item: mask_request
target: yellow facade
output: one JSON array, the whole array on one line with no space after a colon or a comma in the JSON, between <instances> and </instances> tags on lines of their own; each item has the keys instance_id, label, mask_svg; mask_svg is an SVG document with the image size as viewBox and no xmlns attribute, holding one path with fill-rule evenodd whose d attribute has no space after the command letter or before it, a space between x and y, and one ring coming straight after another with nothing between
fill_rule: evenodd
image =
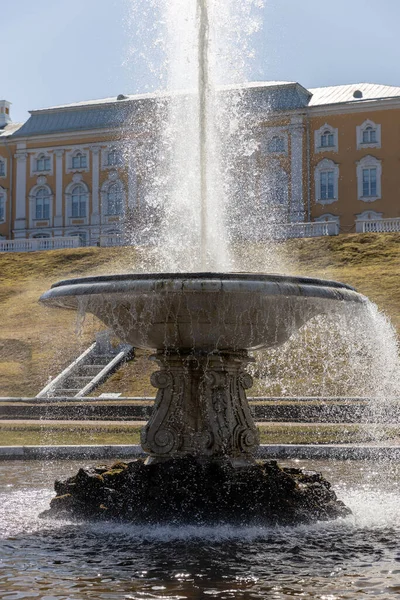
<instances>
[{"instance_id":1,"label":"yellow facade","mask_svg":"<svg viewBox=\"0 0 400 600\"><path fill-rule=\"evenodd\" d=\"M362 231L366 222L376 223L400 218L400 88L365 84L308 90L295 83L252 85L248 92L258 94L254 110L254 119L249 128L258 145L252 158L257 168L257 194L270 202L281 205L280 218L287 223L303 223L328 222L335 225L334 233ZM128 205L137 209L143 176L138 163L134 176L128 175L124 167L121 127L122 120L112 120L119 110L136 105L145 106L144 98L118 97L120 98L35 111L24 125L11 123L9 102L0 101L0 239L25 239L35 237L62 237L79 236L82 243L97 244L102 236L121 233ZM264 95L269 108L258 112L257 104Z\"/></svg>"}]
</instances>

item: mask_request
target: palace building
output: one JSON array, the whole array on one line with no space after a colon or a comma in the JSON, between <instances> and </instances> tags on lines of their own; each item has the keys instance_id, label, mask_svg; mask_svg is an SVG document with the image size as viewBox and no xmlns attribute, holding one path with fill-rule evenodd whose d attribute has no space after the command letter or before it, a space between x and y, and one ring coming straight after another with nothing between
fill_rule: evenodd
<instances>
[{"instance_id":1,"label":"palace building","mask_svg":"<svg viewBox=\"0 0 400 600\"><path fill-rule=\"evenodd\" d=\"M281 206L282 221L301 235L314 235L374 231L400 231L400 87L364 83L307 89L295 82L248 83L243 89L244 102L251 108L252 121L249 127L257 142L257 149L250 159L257 162L260 172L258 192ZM0 240L12 240L76 238L82 244L98 244L121 233L128 208L140 210L145 175L139 157L128 175L124 165L122 130L133 138L145 135L144 122L154 118L155 95L121 96L31 111L29 119L23 124L12 122L10 101L0 101Z\"/></svg>"}]
</instances>

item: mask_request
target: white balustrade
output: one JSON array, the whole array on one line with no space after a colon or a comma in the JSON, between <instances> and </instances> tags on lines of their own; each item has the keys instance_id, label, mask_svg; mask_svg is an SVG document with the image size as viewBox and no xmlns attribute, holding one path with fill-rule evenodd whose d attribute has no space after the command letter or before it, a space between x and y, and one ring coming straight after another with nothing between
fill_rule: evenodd
<instances>
[{"instance_id":1,"label":"white balustrade","mask_svg":"<svg viewBox=\"0 0 400 600\"><path fill-rule=\"evenodd\" d=\"M357 221L356 226L356 230L364 233L371 232L375 233L386 232L400 232L400 218L395 218L391 219L385 219L371 220Z\"/></svg>"},{"instance_id":2,"label":"white balustrade","mask_svg":"<svg viewBox=\"0 0 400 600\"><path fill-rule=\"evenodd\" d=\"M100 238L100 245L101 247L105 247L122 246L129 245L125 237L121 234L101 234L99 240Z\"/></svg>"},{"instance_id":3,"label":"white balustrade","mask_svg":"<svg viewBox=\"0 0 400 600\"><path fill-rule=\"evenodd\" d=\"M81 246L80 238L76 236L72 237L59 237L39 238L4 240L0 240L0 252L24 252L48 250L58 249L75 248Z\"/></svg>"},{"instance_id":4,"label":"white balustrade","mask_svg":"<svg viewBox=\"0 0 400 600\"><path fill-rule=\"evenodd\" d=\"M276 237L285 239L290 238L312 237L329 236L334 236L339 234L339 224L334 221L326 221L322 222L294 223L276 226Z\"/></svg>"}]
</instances>

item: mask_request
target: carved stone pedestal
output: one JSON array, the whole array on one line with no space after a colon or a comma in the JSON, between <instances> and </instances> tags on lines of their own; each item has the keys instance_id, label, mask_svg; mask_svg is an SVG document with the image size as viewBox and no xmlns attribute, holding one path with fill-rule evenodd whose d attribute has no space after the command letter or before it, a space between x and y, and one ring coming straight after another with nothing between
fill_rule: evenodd
<instances>
[{"instance_id":1,"label":"carved stone pedestal","mask_svg":"<svg viewBox=\"0 0 400 600\"><path fill-rule=\"evenodd\" d=\"M259 443L257 430L250 412L245 390L252 386L252 378L244 369L245 365L252 360L245 351L241 352L225 352L210 354L158 353L152 357L161 367L160 371L153 373L151 380L152 385L158 389L153 415L142 432L142 447L150 455L148 462L161 461L175 457L187 455L200 456L216 459L220 457L229 457L233 465L240 466L255 462L252 454Z\"/></svg>"}]
</instances>

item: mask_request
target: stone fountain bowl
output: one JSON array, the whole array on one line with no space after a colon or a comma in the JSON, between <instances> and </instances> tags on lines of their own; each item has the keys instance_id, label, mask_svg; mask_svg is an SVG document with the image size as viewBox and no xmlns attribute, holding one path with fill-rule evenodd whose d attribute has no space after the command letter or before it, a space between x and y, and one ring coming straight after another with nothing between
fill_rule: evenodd
<instances>
[{"instance_id":1,"label":"stone fountain bowl","mask_svg":"<svg viewBox=\"0 0 400 600\"><path fill-rule=\"evenodd\" d=\"M346 306L363 304L366 299L349 286L338 282L308 278L263 274L233 273L163 273L159 274L131 274L91 277L59 281L40 297L40 301L47 306L91 312L113 330L121 340L135 347L163 350L178 349L213 351L218 350L251 350L278 345L284 342L306 322L316 315L341 310Z\"/></svg>"}]
</instances>

